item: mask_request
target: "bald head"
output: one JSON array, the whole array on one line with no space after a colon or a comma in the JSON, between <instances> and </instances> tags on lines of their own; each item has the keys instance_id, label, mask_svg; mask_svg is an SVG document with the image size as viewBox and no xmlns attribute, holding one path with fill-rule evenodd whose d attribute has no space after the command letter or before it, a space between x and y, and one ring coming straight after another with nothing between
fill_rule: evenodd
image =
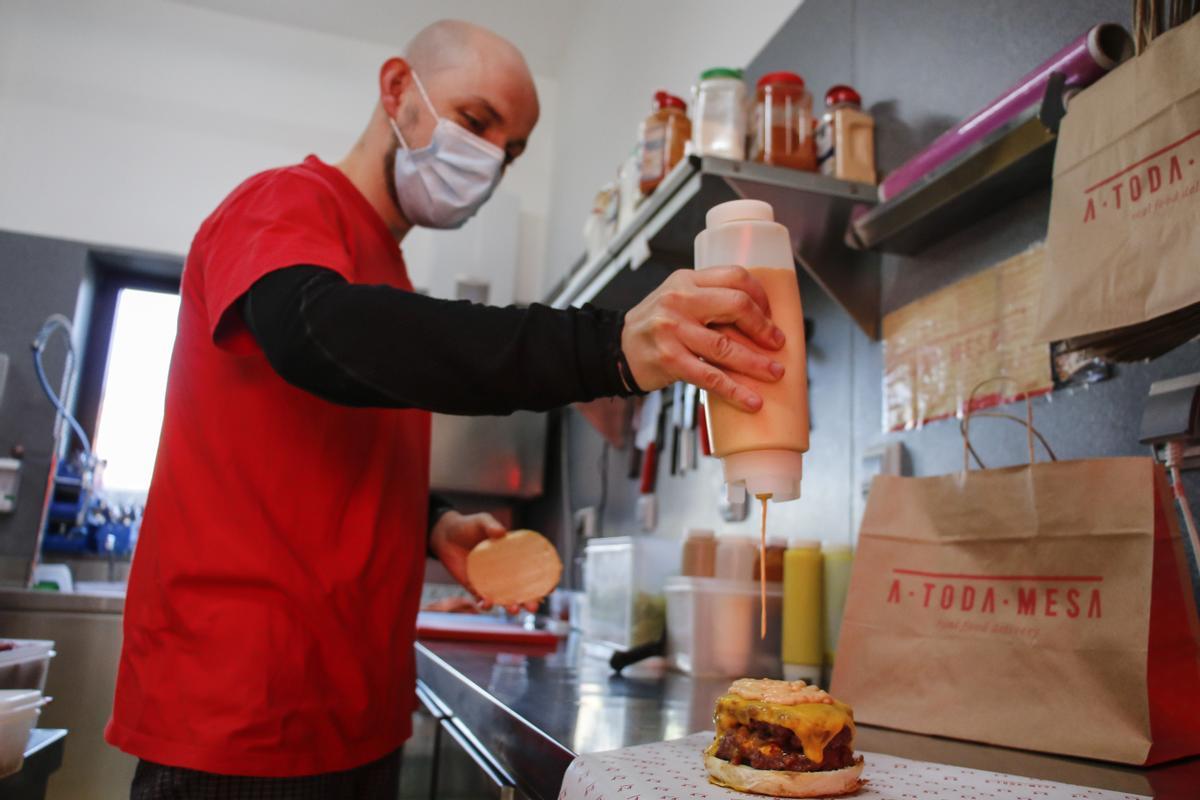
<instances>
[{"instance_id":1,"label":"bald head","mask_svg":"<svg viewBox=\"0 0 1200 800\"><path fill-rule=\"evenodd\" d=\"M477 25L457 20L442 20L423 29L406 45L404 58L389 59L382 67L380 77L380 110L385 116L382 131L387 131L386 116L395 120L407 141L419 148L429 141L436 119L422 98L416 83L424 87L438 117L446 118L503 149L509 163L521 154L540 113L533 77L523 56L512 43L495 33Z\"/></svg>"},{"instance_id":2,"label":"bald head","mask_svg":"<svg viewBox=\"0 0 1200 800\"><path fill-rule=\"evenodd\" d=\"M440 20L421 30L406 46L404 56L411 66L422 75L431 77L445 70L467 69L485 66L505 71L515 78L524 80L532 87L532 75L522 54L511 42L486 28L461 20Z\"/></svg>"}]
</instances>

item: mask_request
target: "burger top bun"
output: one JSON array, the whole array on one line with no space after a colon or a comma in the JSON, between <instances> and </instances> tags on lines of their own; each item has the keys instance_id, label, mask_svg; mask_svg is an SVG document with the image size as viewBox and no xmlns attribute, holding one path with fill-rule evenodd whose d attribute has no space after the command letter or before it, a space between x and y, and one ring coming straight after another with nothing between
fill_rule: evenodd
<instances>
[{"instance_id":1,"label":"burger top bun","mask_svg":"<svg viewBox=\"0 0 1200 800\"><path fill-rule=\"evenodd\" d=\"M539 533L529 530L516 530L501 538L486 540L475 547L467 556L467 577L475 591L484 599L498 605L510 605L539 600L557 587L562 571L562 563L553 545Z\"/></svg>"},{"instance_id":2,"label":"burger top bun","mask_svg":"<svg viewBox=\"0 0 1200 800\"><path fill-rule=\"evenodd\" d=\"M708 754L705 758L705 765L713 783L739 791L778 797L806 798L836 796L852 793L859 788L863 763L860 756L852 766L836 770L804 772L761 770L744 765L737 765Z\"/></svg>"}]
</instances>

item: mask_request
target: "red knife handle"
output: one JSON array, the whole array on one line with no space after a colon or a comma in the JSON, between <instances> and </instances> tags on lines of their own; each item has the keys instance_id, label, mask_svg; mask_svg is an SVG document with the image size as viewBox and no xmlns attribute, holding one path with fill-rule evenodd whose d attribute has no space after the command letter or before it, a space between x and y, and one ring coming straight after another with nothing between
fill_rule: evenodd
<instances>
[{"instance_id":1,"label":"red knife handle","mask_svg":"<svg viewBox=\"0 0 1200 800\"><path fill-rule=\"evenodd\" d=\"M652 494L654 491L657 461L657 443L651 442L645 451L642 461L642 471L640 489L641 494Z\"/></svg>"}]
</instances>

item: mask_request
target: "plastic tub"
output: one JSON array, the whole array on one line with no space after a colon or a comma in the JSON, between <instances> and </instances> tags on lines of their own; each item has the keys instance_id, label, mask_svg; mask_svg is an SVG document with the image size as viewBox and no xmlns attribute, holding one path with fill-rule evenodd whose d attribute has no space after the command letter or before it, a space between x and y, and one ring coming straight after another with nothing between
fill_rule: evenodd
<instances>
[{"instance_id":1,"label":"plastic tub","mask_svg":"<svg viewBox=\"0 0 1200 800\"><path fill-rule=\"evenodd\" d=\"M13 645L8 649L0 650L0 690L28 689L44 691L50 660L55 654L53 640L39 640L0 639L0 646Z\"/></svg>"},{"instance_id":2,"label":"plastic tub","mask_svg":"<svg viewBox=\"0 0 1200 800\"><path fill-rule=\"evenodd\" d=\"M23 765L24 753L32 730L40 714L41 708L48 700L43 697L40 690L2 690L0 694L0 779L19 771Z\"/></svg>"},{"instance_id":3,"label":"plastic tub","mask_svg":"<svg viewBox=\"0 0 1200 800\"><path fill-rule=\"evenodd\" d=\"M781 673L781 642L782 586L777 583L767 585L767 637L760 638L760 590L758 582L702 578L674 577L667 582L667 652L671 667L695 676L727 677L779 677Z\"/></svg>"},{"instance_id":4,"label":"plastic tub","mask_svg":"<svg viewBox=\"0 0 1200 800\"><path fill-rule=\"evenodd\" d=\"M679 571L680 549L678 540L649 537L609 537L591 540L585 547L584 576L587 602L583 628L584 635L589 639L620 650L626 650L661 639L666 614L663 588L668 576Z\"/></svg>"}]
</instances>

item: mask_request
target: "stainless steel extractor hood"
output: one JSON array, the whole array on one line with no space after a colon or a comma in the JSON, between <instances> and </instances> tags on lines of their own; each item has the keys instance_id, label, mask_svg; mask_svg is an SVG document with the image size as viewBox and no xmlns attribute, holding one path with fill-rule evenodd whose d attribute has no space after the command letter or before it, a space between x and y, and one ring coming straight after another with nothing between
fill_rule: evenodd
<instances>
[{"instance_id":1,"label":"stainless steel extractor hood","mask_svg":"<svg viewBox=\"0 0 1200 800\"><path fill-rule=\"evenodd\" d=\"M434 414L432 430L431 487L435 491L465 493L525 499L539 496L543 493L547 419L544 413L518 412L506 417L469 417Z\"/></svg>"}]
</instances>

